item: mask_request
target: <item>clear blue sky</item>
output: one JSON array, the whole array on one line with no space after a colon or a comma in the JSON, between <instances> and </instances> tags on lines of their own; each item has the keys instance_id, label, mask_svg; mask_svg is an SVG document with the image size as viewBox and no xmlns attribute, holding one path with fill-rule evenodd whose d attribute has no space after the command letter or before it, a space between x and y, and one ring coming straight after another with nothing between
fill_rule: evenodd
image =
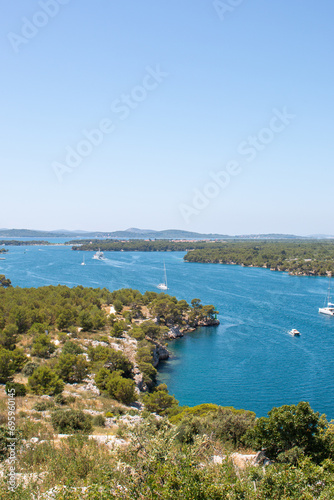
<instances>
[{"instance_id":1,"label":"clear blue sky","mask_svg":"<svg viewBox=\"0 0 334 500\"><path fill-rule=\"evenodd\" d=\"M109 231L134 227L158 229L177 228L189 230L235 234L279 232L300 234L333 233L333 196L334 76L332 51L334 44L334 2L327 0L318 3L308 0L245 0L225 13L223 4L239 2L221 1L219 16L212 0L102 0L95 2L84 0L16 0L2 2L0 25L1 85L1 227L48 229L80 229ZM212 181L210 174L225 171L231 161L238 163L225 186ZM95 138L96 145L87 144L84 133L100 126L102 121L109 131ZM75 168L66 159L67 151L79 148L86 154ZM277 113L291 116L279 121Z\"/></svg>"}]
</instances>

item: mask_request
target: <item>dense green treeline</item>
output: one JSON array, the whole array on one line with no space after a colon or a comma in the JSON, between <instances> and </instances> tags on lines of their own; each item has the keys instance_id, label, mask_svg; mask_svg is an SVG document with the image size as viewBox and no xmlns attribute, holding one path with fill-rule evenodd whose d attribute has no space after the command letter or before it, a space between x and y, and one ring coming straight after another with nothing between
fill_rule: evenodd
<instances>
[{"instance_id":1,"label":"dense green treeline","mask_svg":"<svg viewBox=\"0 0 334 500\"><path fill-rule=\"evenodd\" d=\"M187 251L191 249L204 249L208 244L215 248L221 245L221 242L213 242L209 243L205 241L183 241L159 240L141 240L137 239L125 241L111 240L107 240L94 240L91 242L88 240L70 241L69 244L73 244L72 250L95 251L99 250L104 251L141 251L145 252L158 251Z\"/></svg>"},{"instance_id":2,"label":"dense green treeline","mask_svg":"<svg viewBox=\"0 0 334 500\"><path fill-rule=\"evenodd\" d=\"M103 240L95 240L91 243L86 240L72 241L72 250L95 251L99 250L106 251L187 251L184 259L189 262L235 264L247 266L263 267L298 275L318 275L323 276L329 273L334 274L334 241L330 240L258 240L244 241L236 240L224 242L220 241L179 241L157 240L148 241L135 239L127 241Z\"/></svg>"},{"instance_id":3,"label":"dense green treeline","mask_svg":"<svg viewBox=\"0 0 334 500\"><path fill-rule=\"evenodd\" d=\"M23 246L42 245L51 245L53 244L49 242L44 240L31 240L27 241L19 240L0 240L0 245L11 246Z\"/></svg>"},{"instance_id":4,"label":"dense green treeline","mask_svg":"<svg viewBox=\"0 0 334 500\"><path fill-rule=\"evenodd\" d=\"M319 241L312 240L304 241L300 240L288 241L275 241L236 241L224 243L217 248L213 248L209 244L206 248L189 251L184 258L187 262L233 264L258 267L263 267L281 271L286 271L292 274L301 275L318 275L322 276L331 273L334 275L334 241L323 240Z\"/></svg>"},{"instance_id":5,"label":"dense green treeline","mask_svg":"<svg viewBox=\"0 0 334 500\"><path fill-rule=\"evenodd\" d=\"M95 374L97 386L103 391L116 399L129 402L135 400L134 383L124 379L133 378L133 365L118 361L120 355L109 346L110 338L119 339L126 333L138 341L137 362L143 377L143 386L150 388L154 385L157 371L154 367L153 352L157 342L166 339L166 335L171 327L184 329L195 328L200 324L216 324L215 316L217 312L213 305L202 305L199 299L193 299L190 306L185 300L179 300L164 293L150 292L143 294L136 290L122 289L111 292L106 289L85 288L81 286L70 288L61 285L36 288L14 288L5 277L0 275L0 383L6 383L22 370L29 376L28 387L32 393L53 395L62 392L65 383L79 383L89 374ZM86 338L94 335L105 344L88 349L88 363L80 343L63 343L69 338ZM115 313L109 313L111 304ZM31 369L26 369L29 364L28 355ZM61 348L56 347L60 342Z\"/></svg>"},{"instance_id":6,"label":"dense green treeline","mask_svg":"<svg viewBox=\"0 0 334 500\"><path fill-rule=\"evenodd\" d=\"M27 333L35 324L60 330L71 330L71 328L80 327L87 331L101 329L106 323L106 313L102 306L114 305L116 312L121 313L124 307L127 306L127 310L123 312L124 318L131 323L132 319L144 317L142 313L142 307L148 307L152 315L157 318L158 323L173 326L184 326L185 320L192 326L202 320L213 319L216 313L213 305L202 305L200 299L193 299L191 306L184 300L179 300L167 294L148 291L142 294L137 290L122 289L111 292L107 289L77 287L71 288L61 285L36 288L26 288L12 287L10 281L1 274L0 289L0 330L10 326L15 326L19 334Z\"/></svg>"},{"instance_id":7,"label":"dense green treeline","mask_svg":"<svg viewBox=\"0 0 334 500\"><path fill-rule=\"evenodd\" d=\"M0 287L0 329L10 325L15 325L19 334L28 332L31 327L35 324L41 324L45 326L45 329L52 327L63 329L70 328L74 326L81 326L88 317L93 329L95 323L98 323L98 319L105 314L101 310L101 305L110 303L111 299L111 292L106 289L101 289L85 288L81 286L70 288L59 285L36 288L29 288L9 287L6 290Z\"/></svg>"}]
</instances>

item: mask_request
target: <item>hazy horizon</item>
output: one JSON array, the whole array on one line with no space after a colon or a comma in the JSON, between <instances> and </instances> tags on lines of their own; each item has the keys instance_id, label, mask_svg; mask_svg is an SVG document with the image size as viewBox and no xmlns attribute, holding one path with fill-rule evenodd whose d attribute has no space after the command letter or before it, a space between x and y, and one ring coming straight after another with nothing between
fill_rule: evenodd
<instances>
[{"instance_id":1,"label":"hazy horizon","mask_svg":"<svg viewBox=\"0 0 334 500\"><path fill-rule=\"evenodd\" d=\"M25 230L47 232L57 232L61 233L62 231L67 232L73 233L77 232L88 233L94 233L98 232L105 233L122 232L134 230L140 230L139 236L141 232L145 232L176 231L188 231L193 233L206 234L216 234L230 236L249 236L253 235L256 236L261 235L280 234L288 236L313 237L327 237L334 238L333 234L329 233L306 233L308 234L279 232L279 233L272 231L265 233L256 233L252 232L244 233L225 233L217 231L204 232L200 231L190 231L187 229L182 229L173 227L169 228L150 228L146 229L133 227L129 228L119 228L98 230L94 229L84 229L58 228L44 229L46 228L24 227L26 228L20 227L12 228L6 227L8 228L0 228L0 231L7 230Z\"/></svg>"}]
</instances>

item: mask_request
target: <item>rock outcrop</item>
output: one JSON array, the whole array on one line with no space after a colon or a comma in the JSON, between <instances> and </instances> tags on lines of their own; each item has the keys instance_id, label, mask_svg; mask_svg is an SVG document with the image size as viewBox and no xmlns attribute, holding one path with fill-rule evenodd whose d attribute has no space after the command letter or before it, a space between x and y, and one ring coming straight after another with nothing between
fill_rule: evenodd
<instances>
[{"instance_id":1,"label":"rock outcrop","mask_svg":"<svg viewBox=\"0 0 334 500\"><path fill-rule=\"evenodd\" d=\"M154 351L153 352L153 367L157 367L160 361L165 360L169 358L170 354L166 347L159 343L154 341L155 347Z\"/></svg>"}]
</instances>

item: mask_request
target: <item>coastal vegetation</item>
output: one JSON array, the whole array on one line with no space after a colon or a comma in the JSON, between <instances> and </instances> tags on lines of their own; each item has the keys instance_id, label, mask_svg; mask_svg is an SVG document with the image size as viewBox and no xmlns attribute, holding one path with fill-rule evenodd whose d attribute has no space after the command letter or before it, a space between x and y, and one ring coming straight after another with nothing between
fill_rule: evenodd
<instances>
[{"instance_id":1,"label":"coastal vegetation","mask_svg":"<svg viewBox=\"0 0 334 500\"><path fill-rule=\"evenodd\" d=\"M233 264L255 267L259 267L288 272L292 275L314 275L323 276L334 273L334 240L295 240L291 239L279 240L261 240L195 241L147 240L136 239L124 241L106 240L81 240L69 242L74 244L72 250L91 251L139 251L147 252L156 251L187 251L183 259L187 262Z\"/></svg>"},{"instance_id":2,"label":"coastal vegetation","mask_svg":"<svg viewBox=\"0 0 334 500\"><path fill-rule=\"evenodd\" d=\"M168 339L193 331L199 325L217 324L215 307L203 304L196 298L189 303L166 294L125 289L113 291L81 287L51 286L39 288L14 288L3 275L0 290L0 381L2 385L0 401L0 497L5 500L56 499L179 499L196 500L228 499L265 500L272 498L287 500L331 499L334 494L334 425L304 402L272 409L266 417L258 418L250 411L206 403L195 407L182 407L164 384L156 385L158 360L168 358ZM8 481L11 464L10 460L7 395L15 393L16 418L16 487L10 490Z\"/></svg>"},{"instance_id":3,"label":"coastal vegetation","mask_svg":"<svg viewBox=\"0 0 334 500\"><path fill-rule=\"evenodd\" d=\"M0 245L11 246L26 246L47 245L51 245L53 244L48 241L44 240L11 240L5 239L7 240L0 240Z\"/></svg>"},{"instance_id":4,"label":"coastal vegetation","mask_svg":"<svg viewBox=\"0 0 334 500\"><path fill-rule=\"evenodd\" d=\"M72 250L91 251L96 251L100 249L102 251L140 251L144 252L167 251L186 251L194 249L205 249L209 243L214 248L219 247L221 242L216 242L208 243L207 241L176 241L164 239L158 240L145 240L137 239L121 241L117 240L94 240L93 241L89 240L76 240L68 242L67 244L72 244Z\"/></svg>"},{"instance_id":5,"label":"coastal vegetation","mask_svg":"<svg viewBox=\"0 0 334 500\"><path fill-rule=\"evenodd\" d=\"M209 243L204 249L197 249L190 251L185 255L184 260L188 262L230 264L234 264L246 266L262 267L278 271L286 271L293 275L315 275L324 276L330 274L334 274L334 240L311 240L271 241L239 241L227 242L215 248Z\"/></svg>"},{"instance_id":6,"label":"coastal vegetation","mask_svg":"<svg viewBox=\"0 0 334 500\"><path fill-rule=\"evenodd\" d=\"M4 276L6 275L1 275L0 273L0 288L7 288L11 286L11 281Z\"/></svg>"}]
</instances>

